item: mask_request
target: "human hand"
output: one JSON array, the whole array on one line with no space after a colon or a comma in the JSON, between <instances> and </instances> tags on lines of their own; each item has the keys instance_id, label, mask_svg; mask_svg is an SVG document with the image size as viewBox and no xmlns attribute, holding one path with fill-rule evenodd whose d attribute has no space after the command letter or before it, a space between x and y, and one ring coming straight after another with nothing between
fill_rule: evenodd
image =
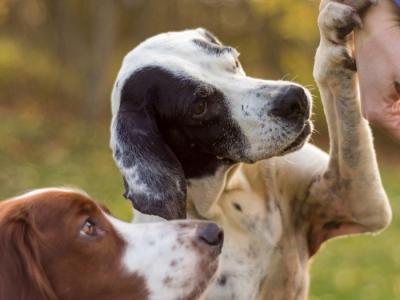
<instances>
[{"instance_id":1,"label":"human hand","mask_svg":"<svg viewBox=\"0 0 400 300\"><path fill-rule=\"evenodd\" d=\"M360 84L363 114L368 120L381 126L388 130L390 134L400 141L400 9L394 4L393 0L380 0L378 5L370 7L363 20L363 28L355 31L355 54L357 65Z\"/></svg>"}]
</instances>

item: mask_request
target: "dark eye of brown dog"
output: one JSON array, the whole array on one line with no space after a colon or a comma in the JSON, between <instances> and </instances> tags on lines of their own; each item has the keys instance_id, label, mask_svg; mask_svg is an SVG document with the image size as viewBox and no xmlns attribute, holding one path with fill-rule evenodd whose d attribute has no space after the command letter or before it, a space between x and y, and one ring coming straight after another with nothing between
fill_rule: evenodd
<instances>
[{"instance_id":1,"label":"dark eye of brown dog","mask_svg":"<svg viewBox=\"0 0 400 300\"><path fill-rule=\"evenodd\" d=\"M197 117L202 117L206 114L207 110L207 102L203 101L198 101L198 102L194 104L192 111L193 112L193 116L199 118Z\"/></svg>"},{"instance_id":2,"label":"dark eye of brown dog","mask_svg":"<svg viewBox=\"0 0 400 300\"><path fill-rule=\"evenodd\" d=\"M82 235L86 236L93 237L97 236L98 233L97 228L95 224L89 220L87 220L83 226L80 232Z\"/></svg>"}]
</instances>

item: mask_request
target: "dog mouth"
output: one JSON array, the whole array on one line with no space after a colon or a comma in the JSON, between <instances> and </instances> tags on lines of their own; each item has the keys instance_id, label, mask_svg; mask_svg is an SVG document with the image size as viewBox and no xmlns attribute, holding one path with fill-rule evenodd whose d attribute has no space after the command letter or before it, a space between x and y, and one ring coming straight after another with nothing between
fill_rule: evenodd
<instances>
[{"instance_id":1,"label":"dog mouth","mask_svg":"<svg viewBox=\"0 0 400 300\"><path fill-rule=\"evenodd\" d=\"M306 120L300 132L297 136L293 142L292 142L281 151L280 152L276 152L272 155L261 155L254 157L250 157L242 153L237 155L233 157L215 155L216 159L225 164L228 165L234 164L240 162L252 164L260 160L269 158L275 156L281 156L297 150L301 148L307 141L313 130L313 125L311 120Z\"/></svg>"},{"instance_id":2,"label":"dog mouth","mask_svg":"<svg viewBox=\"0 0 400 300\"><path fill-rule=\"evenodd\" d=\"M294 151L297 150L303 146L312 132L313 126L312 127L312 122L309 120L307 120L304 125L302 130L295 140L289 145L285 148L282 150L281 155L289 153Z\"/></svg>"}]
</instances>

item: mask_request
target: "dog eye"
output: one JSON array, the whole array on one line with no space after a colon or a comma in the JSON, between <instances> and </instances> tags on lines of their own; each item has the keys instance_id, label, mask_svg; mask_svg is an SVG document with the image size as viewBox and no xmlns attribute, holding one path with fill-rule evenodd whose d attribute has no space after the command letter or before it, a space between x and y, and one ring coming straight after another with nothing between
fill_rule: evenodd
<instances>
[{"instance_id":1,"label":"dog eye","mask_svg":"<svg viewBox=\"0 0 400 300\"><path fill-rule=\"evenodd\" d=\"M81 235L86 236L93 237L97 235L98 234L96 225L92 222L89 220L87 220L83 226L80 232Z\"/></svg>"},{"instance_id":2,"label":"dog eye","mask_svg":"<svg viewBox=\"0 0 400 300\"><path fill-rule=\"evenodd\" d=\"M203 101L199 101L195 103L192 109L193 116L196 117L202 117L206 114L207 110L207 102Z\"/></svg>"}]
</instances>

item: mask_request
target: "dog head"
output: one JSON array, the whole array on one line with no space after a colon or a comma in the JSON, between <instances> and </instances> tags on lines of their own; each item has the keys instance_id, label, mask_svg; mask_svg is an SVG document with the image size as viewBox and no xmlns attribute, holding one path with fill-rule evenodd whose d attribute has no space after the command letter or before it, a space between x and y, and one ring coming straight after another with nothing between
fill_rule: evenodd
<instances>
[{"instance_id":1,"label":"dog head","mask_svg":"<svg viewBox=\"0 0 400 300\"><path fill-rule=\"evenodd\" d=\"M112 111L111 144L115 160L124 177L126 191L125 196L133 201L135 208L144 213L157 215L169 219L185 217L186 179L212 174L220 166L240 162L250 163L296 150L304 144L311 131L310 113L311 109L311 96L305 88L291 82L256 79L246 75L238 60L239 53L234 49L223 45L218 39L206 30L201 29L166 33L150 38L128 53L124 60L112 92Z\"/></svg>"},{"instance_id":2,"label":"dog head","mask_svg":"<svg viewBox=\"0 0 400 300\"><path fill-rule=\"evenodd\" d=\"M138 224L129 224L118 220L105 213L98 204L83 193L64 189L43 189L0 203L0 299L15 300L41 299L45 300L112 299L152 300L167 299L196 299L206 288L216 272L224 235L217 225L208 222L192 221L184 221Z\"/></svg>"}]
</instances>

